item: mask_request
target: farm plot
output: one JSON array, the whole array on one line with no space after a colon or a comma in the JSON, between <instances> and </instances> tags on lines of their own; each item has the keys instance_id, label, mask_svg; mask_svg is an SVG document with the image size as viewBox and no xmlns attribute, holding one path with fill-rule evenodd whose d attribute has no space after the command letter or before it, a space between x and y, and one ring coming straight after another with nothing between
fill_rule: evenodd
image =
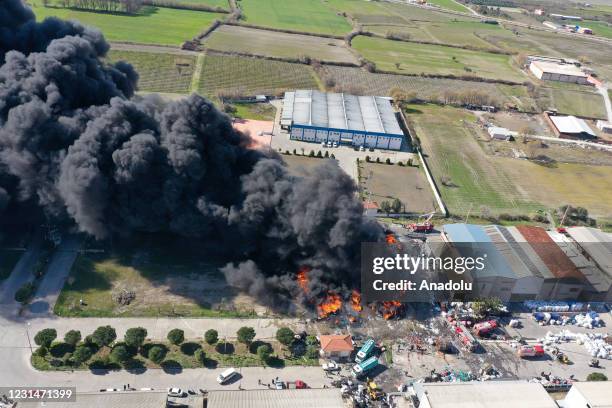
<instances>
[{"instance_id":1,"label":"farm plot","mask_svg":"<svg viewBox=\"0 0 612 408\"><path fill-rule=\"evenodd\" d=\"M430 0L431 3L440 7L441 8L453 11L465 13L470 13L470 10L465 6L453 0Z\"/></svg>"},{"instance_id":2,"label":"farm plot","mask_svg":"<svg viewBox=\"0 0 612 408\"><path fill-rule=\"evenodd\" d=\"M193 55L182 55L167 53L155 53L128 51L111 50L108 56L108 59L115 62L121 60L126 61L133 65L139 74L138 88L142 91L168 93L189 93L193 75L196 59Z\"/></svg>"},{"instance_id":3,"label":"farm plot","mask_svg":"<svg viewBox=\"0 0 612 408\"><path fill-rule=\"evenodd\" d=\"M41 0L34 0L31 4L34 12L39 21L46 17L56 17L77 20L86 25L100 29L109 41L130 42L148 44L179 45L184 41L192 38L209 26L216 19L221 19L224 14L198 11L165 8L149 6L143 6L140 12L135 15L102 13L63 8L57 3L52 2L53 7L44 7Z\"/></svg>"},{"instance_id":4,"label":"farm plot","mask_svg":"<svg viewBox=\"0 0 612 408\"><path fill-rule=\"evenodd\" d=\"M421 141L424 153L442 197L450 212L454 214L465 214L471 210L480 211L483 206L493 214L505 213L523 214L535 211L539 206L519 189L500 166L498 161L485 154L475 137L468 123L476 120L472 114L463 110L446 107L415 105L408 113L408 119Z\"/></svg>"},{"instance_id":5,"label":"farm plot","mask_svg":"<svg viewBox=\"0 0 612 408\"><path fill-rule=\"evenodd\" d=\"M230 9L228 0L171 0L173 2L184 5L205 6L226 10Z\"/></svg>"},{"instance_id":6,"label":"farm plot","mask_svg":"<svg viewBox=\"0 0 612 408\"><path fill-rule=\"evenodd\" d=\"M419 214L431 212L436 210L435 200L422 168L418 167L402 167L395 165L379 164L362 161L359 163L360 169L360 183L364 191L371 200L379 204L385 201L391 202L396 198L400 200L404 206L404 211L410 213L415 213Z\"/></svg>"},{"instance_id":7,"label":"farm plot","mask_svg":"<svg viewBox=\"0 0 612 408\"><path fill-rule=\"evenodd\" d=\"M480 18L468 16L460 16L424 8L413 6L394 3L386 3L382 6L391 14L400 17L408 21L445 22L454 21L479 21Z\"/></svg>"},{"instance_id":8,"label":"farm plot","mask_svg":"<svg viewBox=\"0 0 612 408\"><path fill-rule=\"evenodd\" d=\"M468 75L484 78L510 80L521 82L525 80L525 76L512 66L511 57L507 55L503 55L480 51L475 51L438 45L431 45L388 40L362 36L357 36L352 43L353 47L367 59L374 62L378 69L397 73L451 75L459 76Z\"/></svg>"},{"instance_id":9,"label":"farm plot","mask_svg":"<svg viewBox=\"0 0 612 408\"><path fill-rule=\"evenodd\" d=\"M344 41L335 39L306 35L293 34L229 25L223 25L204 41L206 47L213 50L226 51L287 58L300 58L305 56L324 61L350 63L357 64L357 60L350 50L344 46Z\"/></svg>"},{"instance_id":10,"label":"farm plot","mask_svg":"<svg viewBox=\"0 0 612 408\"><path fill-rule=\"evenodd\" d=\"M563 89L555 88L540 88L539 92L538 103L542 109L556 108L560 113L601 119L607 119L607 114L605 108L603 99L601 95L595 92Z\"/></svg>"},{"instance_id":11,"label":"farm plot","mask_svg":"<svg viewBox=\"0 0 612 408\"><path fill-rule=\"evenodd\" d=\"M240 1L245 23L259 26L306 32L336 35L343 35L351 31L351 26L343 16L339 15L324 2L319 0L244 0Z\"/></svg>"},{"instance_id":12,"label":"farm plot","mask_svg":"<svg viewBox=\"0 0 612 408\"><path fill-rule=\"evenodd\" d=\"M216 96L219 92L249 96L258 94L275 95L280 95L288 90L297 89L320 89L313 70L310 66L255 58L221 55L209 53L204 60L202 72L198 85L198 92L208 96Z\"/></svg>"}]
</instances>

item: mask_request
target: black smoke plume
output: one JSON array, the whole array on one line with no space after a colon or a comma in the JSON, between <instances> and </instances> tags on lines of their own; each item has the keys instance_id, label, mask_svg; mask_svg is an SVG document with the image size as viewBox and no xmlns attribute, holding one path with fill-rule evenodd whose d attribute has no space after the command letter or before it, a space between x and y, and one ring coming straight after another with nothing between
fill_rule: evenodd
<instances>
[{"instance_id":1,"label":"black smoke plume","mask_svg":"<svg viewBox=\"0 0 612 408\"><path fill-rule=\"evenodd\" d=\"M341 290L358 282L359 251L362 240L379 240L382 233L375 223L364 219L353 181L330 160L304 177L293 176L274 153L249 149L250 138L234 129L229 119L204 98L196 95L168 104L156 97L133 98L138 76L126 62L110 65L103 60L109 47L100 33L75 23L51 19L36 24L32 12L17 0L0 2L0 212L11 202L34 202L48 217L61 222L70 221L81 231L100 239L141 232L170 233L197 239L224 252L234 262L221 269L229 283L262 299L277 303L283 293L286 299L304 296L295 281L295 272L303 265L310 267L308 294L316 298L329 290Z\"/></svg>"}]
</instances>

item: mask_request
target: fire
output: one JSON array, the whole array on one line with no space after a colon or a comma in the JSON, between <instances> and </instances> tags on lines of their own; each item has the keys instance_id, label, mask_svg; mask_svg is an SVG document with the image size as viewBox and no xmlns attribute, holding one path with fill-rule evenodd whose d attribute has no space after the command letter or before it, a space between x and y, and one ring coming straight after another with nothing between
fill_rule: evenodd
<instances>
[{"instance_id":1,"label":"fire","mask_svg":"<svg viewBox=\"0 0 612 408\"><path fill-rule=\"evenodd\" d=\"M386 242L389 244L393 244L397 243L397 240L393 233L388 233L386 236Z\"/></svg>"},{"instance_id":2,"label":"fire","mask_svg":"<svg viewBox=\"0 0 612 408\"><path fill-rule=\"evenodd\" d=\"M353 290L351 296L351 305L354 311L359 312L361 312L363 308L361 304L361 295L357 290Z\"/></svg>"},{"instance_id":3,"label":"fire","mask_svg":"<svg viewBox=\"0 0 612 408\"><path fill-rule=\"evenodd\" d=\"M382 313L384 320L388 320L396 316L398 312L402 305L401 302L397 301L386 301L382 302L382 304L383 309Z\"/></svg>"},{"instance_id":4,"label":"fire","mask_svg":"<svg viewBox=\"0 0 612 408\"><path fill-rule=\"evenodd\" d=\"M332 314L337 312L342 306L342 301L340 296L335 293L329 292L326 297L324 301L318 305L318 312L319 318L325 318Z\"/></svg>"},{"instance_id":5,"label":"fire","mask_svg":"<svg viewBox=\"0 0 612 408\"><path fill-rule=\"evenodd\" d=\"M308 272L312 269L306 266L302 266L299 270L297 274L297 282L304 292L307 293L308 291Z\"/></svg>"}]
</instances>

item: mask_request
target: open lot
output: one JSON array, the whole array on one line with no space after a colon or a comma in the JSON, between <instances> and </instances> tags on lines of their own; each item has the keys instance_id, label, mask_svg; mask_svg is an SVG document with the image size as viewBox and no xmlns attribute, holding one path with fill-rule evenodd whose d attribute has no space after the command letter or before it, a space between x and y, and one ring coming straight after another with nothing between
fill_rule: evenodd
<instances>
[{"instance_id":1,"label":"open lot","mask_svg":"<svg viewBox=\"0 0 612 408\"><path fill-rule=\"evenodd\" d=\"M324 159L313 157L294 155L283 155L282 158L287 165L290 171L294 174L300 176L304 175L311 170L319 165L323 164ZM313 144L313 148L317 147Z\"/></svg>"},{"instance_id":2,"label":"open lot","mask_svg":"<svg viewBox=\"0 0 612 408\"><path fill-rule=\"evenodd\" d=\"M320 0L243 0L239 3L243 11L245 23L253 25L298 31L337 35L343 35L351 31L351 27L345 18L339 15L324 2Z\"/></svg>"},{"instance_id":3,"label":"open lot","mask_svg":"<svg viewBox=\"0 0 612 408\"><path fill-rule=\"evenodd\" d=\"M223 14L188 10L165 8L149 6L143 6L140 12L136 15L118 14L84 11L59 7L59 1L51 1L52 7L44 7L41 0L34 0L31 4L38 20L51 16L67 19L79 20L82 24L96 27L100 29L109 41L119 41L152 44L173 45L178 46L183 42L192 38L207 28L214 20L223 18Z\"/></svg>"},{"instance_id":4,"label":"open lot","mask_svg":"<svg viewBox=\"0 0 612 408\"><path fill-rule=\"evenodd\" d=\"M204 59L203 68L199 79L198 92L208 96L214 96L219 92L237 93L243 95L254 95L258 94L275 95L282 95L286 90L303 89L319 89L319 84L312 68L307 65L275 61L246 57L219 55L209 52Z\"/></svg>"},{"instance_id":5,"label":"open lot","mask_svg":"<svg viewBox=\"0 0 612 408\"><path fill-rule=\"evenodd\" d=\"M139 74L138 86L140 91L169 93L187 93L189 92L196 63L196 57L192 55L165 53L156 53L128 51L111 50L108 55L108 59L114 62L122 60L131 63Z\"/></svg>"},{"instance_id":6,"label":"open lot","mask_svg":"<svg viewBox=\"0 0 612 408\"><path fill-rule=\"evenodd\" d=\"M362 36L357 36L352 43L353 47L367 59L375 63L378 69L394 72L412 74L428 74L461 76L468 75L485 78L509 80L521 82L527 78L513 67L510 56L479 51L475 51L438 45L423 44L389 40Z\"/></svg>"},{"instance_id":7,"label":"open lot","mask_svg":"<svg viewBox=\"0 0 612 408\"><path fill-rule=\"evenodd\" d=\"M357 64L356 58L344 44L342 40L306 35L293 34L229 25L223 25L213 32L204 43L206 47L215 50L226 51L287 58L309 57L324 61L353 63Z\"/></svg>"},{"instance_id":8,"label":"open lot","mask_svg":"<svg viewBox=\"0 0 612 408\"><path fill-rule=\"evenodd\" d=\"M229 4L228 0L173 0L177 3L180 4L200 6L205 5L205 6L216 7L227 10L229 10Z\"/></svg>"},{"instance_id":9,"label":"open lot","mask_svg":"<svg viewBox=\"0 0 612 408\"><path fill-rule=\"evenodd\" d=\"M539 90L538 103L542 109L556 108L559 113L601 119L606 119L607 117L603 99L601 95L588 87L584 90L572 90L546 87Z\"/></svg>"},{"instance_id":10,"label":"open lot","mask_svg":"<svg viewBox=\"0 0 612 408\"><path fill-rule=\"evenodd\" d=\"M226 283L222 274L217 269L225 264L213 260L194 249L188 249L185 242L165 242L161 239L121 245L121 250L110 250L100 254L79 254L55 306L55 313L60 316L87 317L158 317L162 316L185 317L198 317L249 316L255 313L264 313L266 308L259 308L255 300L230 288ZM127 305L121 305L112 298L123 291L133 291L136 297ZM85 302L84 306L79 305L81 299Z\"/></svg>"},{"instance_id":11,"label":"open lot","mask_svg":"<svg viewBox=\"0 0 612 408\"><path fill-rule=\"evenodd\" d=\"M379 204L385 201L391 202L397 198L403 203L405 212L421 214L436 211L435 201L429 184L421 167L404 167L393 165L370 163L364 161L360 161L360 182L364 193L372 200Z\"/></svg>"}]
</instances>

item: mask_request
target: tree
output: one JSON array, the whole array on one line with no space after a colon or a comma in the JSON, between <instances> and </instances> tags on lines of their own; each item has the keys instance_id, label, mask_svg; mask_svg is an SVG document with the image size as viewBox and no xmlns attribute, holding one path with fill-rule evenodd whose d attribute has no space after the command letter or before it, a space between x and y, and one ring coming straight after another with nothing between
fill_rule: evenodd
<instances>
[{"instance_id":1,"label":"tree","mask_svg":"<svg viewBox=\"0 0 612 408\"><path fill-rule=\"evenodd\" d=\"M57 337L57 333L56 329L47 328L40 331L35 335L34 339L35 343L39 346L44 346L48 349L51 344Z\"/></svg>"},{"instance_id":2,"label":"tree","mask_svg":"<svg viewBox=\"0 0 612 408\"><path fill-rule=\"evenodd\" d=\"M269 344L264 344L257 347L257 354L261 361L264 362L268 361L272 353L272 350Z\"/></svg>"},{"instance_id":3,"label":"tree","mask_svg":"<svg viewBox=\"0 0 612 408\"><path fill-rule=\"evenodd\" d=\"M251 343L255 337L255 330L251 327L242 326L237 332L237 337L238 341L242 343L247 345Z\"/></svg>"},{"instance_id":4,"label":"tree","mask_svg":"<svg viewBox=\"0 0 612 408\"><path fill-rule=\"evenodd\" d=\"M282 327L277 330L276 334L276 338L279 342L285 346L289 346L293 343L295 334L292 330L286 327Z\"/></svg>"},{"instance_id":5,"label":"tree","mask_svg":"<svg viewBox=\"0 0 612 408\"><path fill-rule=\"evenodd\" d=\"M162 362L164 358L166 353L164 349L160 346L153 346L148 352L148 359L157 364L158 364Z\"/></svg>"},{"instance_id":6,"label":"tree","mask_svg":"<svg viewBox=\"0 0 612 408\"><path fill-rule=\"evenodd\" d=\"M309 345L306 350L305 356L310 359L315 359L319 357L319 353L318 348L316 345Z\"/></svg>"},{"instance_id":7,"label":"tree","mask_svg":"<svg viewBox=\"0 0 612 408\"><path fill-rule=\"evenodd\" d=\"M110 356L111 360L118 363L122 363L128 360L131 356L126 346L124 345L116 345L112 350L110 354Z\"/></svg>"},{"instance_id":8,"label":"tree","mask_svg":"<svg viewBox=\"0 0 612 408\"><path fill-rule=\"evenodd\" d=\"M80 341L82 337L80 331L74 330L70 330L65 334L64 338L64 342L73 346L76 346Z\"/></svg>"},{"instance_id":9,"label":"tree","mask_svg":"<svg viewBox=\"0 0 612 408\"><path fill-rule=\"evenodd\" d=\"M316 336L312 335L308 335L305 341L308 346L312 345L316 345L318 344L318 340L317 340Z\"/></svg>"},{"instance_id":10,"label":"tree","mask_svg":"<svg viewBox=\"0 0 612 408\"><path fill-rule=\"evenodd\" d=\"M397 198L395 198L392 203L391 206L392 211L395 213L400 213L402 210L403 203Z\"/></svg>"},{"instance_id":11,"label":"tree","mask_svg":"<svg viewBox=\"0 0 612 408\"><path fill-rule=\"evenodd\" d=\"M213 329L210 329L205 332L205 341L209 344L211 345L217 343L218 341L218 333L217 331Z\"/></svg>"},{"instance_id":12,"label":"tree","mask_svg":"<svg viewBox=\"0 0 612 408\"><path fill-rule=\"evenodd\" d=\"M72 360L78 365L79 365L85 362L90 359L93 354L91 349L85 345L81 345L76 348L72 355Z\"/></svg>"},{"instance_id":13,"label":"tree","mask_svg":"<svg viewBox=\"0 0 612 408\"><path fill-rule=\"evenodd\" d=\"M35 288L34 284L32 282L28 282L24 284L16 291L16 292L14 296L15 301L24 304L28 303L32 296L33 296Z\"/></svg>"},{"instance_id":14,"label":"tree","mask_svg":"<svg viewBox=\"0 0 612 408\"><path fill-rule=\"evenodd\" d=\"M594 373L590 373L587 377L587 381L607 381L608 379L606 375L602 373L596 372L592 372Z\"/></svg>"},{"instance_id":15,"label":"tree","mask_svg":"<svg viewBox=\"0 0 612 408\"><path fill-rule=\"evenodd\" d=\"M184 342L184 331L180 329L176 328L177 329L173 329L168 333L167 337L171 344L178 345Z\"/></svg>"},{"instance_id":16,"label":"tree","mask_svg":"<svg viewBox=\"0 0 612 408\"><path fill-rule=\"evenodd\" d=\"M389 202L385 200L386 201L382 201L380 205L380 208L383 213L387 213L387 214L391 212L391 206Z\"/></svg>"},{"instance_id":17,"label":"tree","mask_svg":"<svg viewBox=\"0 0 612 408\"><path fill-rule=\"evenodd\" d=\"M195 351L194 356L196 360L202 364L204 364L206 359L206 354L203 349L199 349Z\"/></svg>"},{"instance_id":18,"label":"tree","mask_svg":"<svg viewBox=\"0 0 612 408\"><path fill-rule=\"evenodd\" d=\"M117 337L115 329L108 325L106 326L101 326L96 329L92 335L92 339L94 343L101 347L104 346L109 346L115 341Z\"/></svg>"},{"instance_id":19,"label":"tree","mask_svg":"<svg viewBox=\"0 0 612 408\"><path fill-rule=\"evenodd\" d=\"M135 328L131 328L126 331L124 338L125 343L129 346L133 347L140 348L144 342L147 336L147 330L141 327L137 327Z\"/></svg>"}]
</instances>

